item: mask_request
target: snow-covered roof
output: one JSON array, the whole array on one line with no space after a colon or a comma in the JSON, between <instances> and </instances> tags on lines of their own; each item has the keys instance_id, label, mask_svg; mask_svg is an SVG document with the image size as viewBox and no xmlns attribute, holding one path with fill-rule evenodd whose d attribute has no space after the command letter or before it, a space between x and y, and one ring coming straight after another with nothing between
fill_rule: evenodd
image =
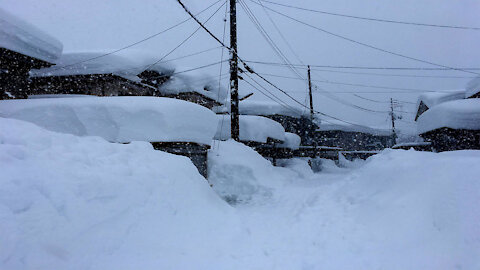
<instances>
[{"instance_id":1,"label":"snow-covered roof","mask_svg":"<svg viewBox=\"0 0 480 270\"><path fill-rule=\"evenodd\" d=\"M417 109L420 105L420 102L422 102L429 108L431 108L441 103L453 100L463 99L465 96L465 90L451 90L453 91L443 92L431 92L425 93L419 96L417 103Z\"/></svg>"},{"instance_id":2,"label":"snow-covered roof","mask_svg":"<svg viewBox=\"0 0 480 270\"><path fill-rule=\"evenodd\" d=\"M95 97L91 98L55 98L24 100L8 100L0 101L0 117L13 118L31 122L52 131L80 136L100 136L108 141L121 143L135 141L162 142L189 142L210 145L216 131L218 122L215 114L206 108L196 104L176 99L152 97Z\"/></svg>"},{"instance_id":3,"label":"snow-covered roof","mask_svg":"<svg viewBox=\"0 0 480 270\"><path fill-rule=\"evenodd\" d=\"M387 128L382 128L370 127L362 125L357 125L346 123L338 120L330 119L327 121L322 121L318 130L316 131L336 131L355 132L359 132L379 136L388 136L392 135L392 130Z\"/></svg>"},{"instance_id":4,"label":"snow-covered roof","mask_svg":"<svg viewBox=\"0 0 480 270\"><path fill-rule=\"evenodd\" d=\"M265 116L278 115L289 116L299 118L306 115L303 109L292 106L284 106L278 103L269 102L255 101L246 100L239 103L239 113L245 115L258 115Z\"/></svg>"},{"instance_id":5,"label":"snow-covered roof","mask_svg":"<svg viewBox=\"0 0 480 270\"><path fill-rule=\"evenodd\" d=\"M63 45L61 42L47 34L36 27L16 17L0 8L0 47L4 48L38 59L51 63L60 57L63 49Z\"/></svg>"},{"instance_id":6,"label":"snow-covered roof","mask_svg":"<svg viewBox=\"0 0 480 270\"><path fill-rule=\"evenodd\" d=\"M278 147L288 148L294 150L298 150L299 148L301 143L301 139L299 135L292 133L286 132L285 135L285 139L284 143L278 145Z\"/></svg>"},{"instance_id":7,"label":"snow-covered roof","mask_svg":"<svg viewBox=\"0 0 480 270\"><path fill-rule=\"evenodd\" d=\"M239 136L241 141L248 141L253 142L266 143L268 138L275 139L281 141L285 141L285 130L281 124L268 118L259 116L241 115L239 118L240 132ZM216 140L227 140L231 138L231 120L230 115L217 115L218 122L217 131L215 137Z\"/></svg>"},{"instance_id":8,"label":"snow-covered roof","mask_svg":"<svg viewBox=\"0 0 480 270\"><path fill-rule=\"evenodd\" d=\"M419 134L422 134L437 129L447 127L445 128L475 130L480 130L480 99L463 99L443 103L432 108L419 117L417 129Z\"/></svg>"},{"instance_id":9,"label":"snow-covered roof","mask_svg":"<svg viewBox=\"0 0 480 270\"><path fill-rule=\"evenodd\" d=\"M113 54L104 56L105 53L101 52L84 52L80 53L68 53L63 55L54 62L58 65L52 67L29 71L32 77L61 76L85 75L98 74L112 74L134 81L142 81L137 76L139 72L139 67L136 63L125 57Z\"/></svg>"},{"instance_id":10,"label":"snow-covered roof","mask_svg":"<svg viewBox=\"0 0 480 270\"><path fill-rule=\"evenodd\" d=\"M163 94L176 94L194 92L202 95L223 105L226 101L228 96L228 89L218 84L218 80L209 75L198 73L193 73L189 72L189 73L176 74L172 75L170 79L159 87L159 91Z\"/></svg>"},{"instance_id":11,"label":"snow-covered roof","mask_svg":"<svg viewBox=\"0 0 480 270\"><path fill-rule=\"evenodd\" d=\"M465 97L466 98L472 97L474 95L480 92L480 76L479 76L475 78L468 83L466 88Z\"/></svg>"}]
</instances>

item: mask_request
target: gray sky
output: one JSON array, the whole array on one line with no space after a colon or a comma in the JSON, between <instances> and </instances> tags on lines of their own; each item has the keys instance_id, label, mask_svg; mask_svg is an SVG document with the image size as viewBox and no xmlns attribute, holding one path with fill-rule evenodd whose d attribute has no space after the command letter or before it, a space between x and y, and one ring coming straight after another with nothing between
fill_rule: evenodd
<instances>
[{"instance_id":1,"label":"gray sky","mask_svg":"<svg viewBox=\"0 0 480 270\"><path fill-rule=\"evenodd\" d=\"M188 16L175 0L13 0L2 0L0 7L40 27L64 43L64 52L94 50L113 50L144 38L175 24ZM480 67L480 31L436 28L392 24L351 19L301 11L265 4L272 8L337 34L394 52L452 67ZM296 23L270 12L269 14L293 48L299 59L294 55L276 31L264 10L249 0L244 0L281 50L291 62L298 63L301 59L305 64L318 65L370 66L434 67L394 56L357 45ZM435 24L468 26L479 27L480 1L476 0L455 1L451 0L304 0L300 1L274 0L275 2L338 13L377 18ZM388 104L368 101L355 96L350 92L355 92L360 96L379 101L388 101L390 97L404 101L415 102L419 92L317 83L318 87L333 93L334 99L329 98L318 92L314 92L314 102L316 109L349 121L367 125L389 127L388 114L365 112L337 102L335 97L352 104L379 111L389 110ZM316 80L326 80L346 83L429 90L462 89L469 78L421 78L389 77L314 71L311 76ZM239 54L245 59L272 62L281 62L239 6ZM135 49L152 51L159 59L195 30L197 25L192 20L184 25L135 47ZM168 58L174 58L217 46L216 42L202 30ZM175 65L180 70L212 63L220 60L222 50L218 49L204 54L176 61ZM302 81L265 76L305 103L307 85ZM475 75L456 71L406 71L340 70L345 71L388 74L451 76L468 77ZM297 76L286 68L266 66L251 64L257 72L293 77ZM207 25L217 36L222 37L225 11L224 7ZM189 0L185 2L194 13L200 11L215 0ZM220 67L216 66L203 71L208 74L218 76ZM406 104L401 110L414 112L414 105ZM212 8L200 17L203 22L216 8ZM399 122L401 129L412 129L411 124ZM241 91L249 92L252 88L241 82ZM280 93L275 93L287 103L296 104ZM252 99L266 100L262 94L256 92ZM404 113L404 121L411 121L414 116ZM306 77L306 70L298 69L302 76ZM222 72L229 72L225 64Z\"/></svg>"}]
</instances>

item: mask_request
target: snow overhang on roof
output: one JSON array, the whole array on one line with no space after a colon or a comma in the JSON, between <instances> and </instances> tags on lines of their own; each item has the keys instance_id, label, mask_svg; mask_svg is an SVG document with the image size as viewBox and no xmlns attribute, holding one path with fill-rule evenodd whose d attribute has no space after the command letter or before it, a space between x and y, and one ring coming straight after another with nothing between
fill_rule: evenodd
<instances>
[{"instance_id":1,"label":"snow overhang on roof","mask_svg":"<svg viewBox=\"0 0 480 270\"><path fill-rule=\"evenodd\" d=\"M189 74L173 74L168 81L163 84L159 87L159 91L163 94L172 95L170 94L191 93L197 93L207 98L220 104L225 104L228 96L228 89L218 84L218 80L209 75L203 74L187 73Z\"/></svg>"},{"instance_id":2,"label":"snow overhang on roof","mask_svg":"<svg viewBox=\"0 0 480 270\"><path fill-rule=\"evenodd\" d=\"M284 142L285 140L285 131L282 125L279 123L266 117L249 115L240 115L239 119L240 131L239 137L241 141L250 142L267 143L268 138ZM229 115L217 115L218 122L217 131L215 137L216 140L227 140L231 138L231 119Z\"/></svg>"},{"instance_id":3,"label":"snow overhang on roof","mask_svg":"<svg viewBox=\"0 0 480 270\"><path fill-rule=\"evenodd\" d=\"M246 100L239 103L239 113L243 115L253 115L268 116L277 115L288 116L296 118L300 118L303 116L307 116L303 110L296 107L283 105L278 103L255 101Z\"/></svg>"},{"instance_id":4,"label":"snow overhang on roof","mask_svg":"<svg viewBox=\"0 0 480 270\"><path fill-rule=\"evenodd\" d=\"M417 103L417 108L419 108L421 102L422 102L429 108L431 108L437 105L448 101L455 100L463 99L465 96L465 90L451 90L453 91L437 92L431 92L425 93L419 96Z\"/></svg>"},{"instance_id":5,"label":"snow overhang on roof","mask_svg":"<svg viewBox=\"0 0 480 270\"><path fill-rule=\"evenodd\" d=\"M443 128L461 129L470 130L480 130L480 99L463 99L461 100L449 101L436 106L426 112L419 117L417 126L418 134L422 134L436 129Z\"/></svg>"},{"instance_id":6,"label":"snow overhang on roof","mask_svg":"<svg viewBox=\"0 0 480 270\"><path fill-rule=\"evenodd\" d=\"M56 65L48 68L36 69L30 71L30 77L37 77L62 76L89 75L113 74L135 82L140 82L141 80L137 77L138 71L139 73L138 67L135 63L124 57L114 54L106 55L102 52L81 52L79 53L68 53L63 55L55 61Z\"/></svg>"},{"instance_id":7,"label":"snow overhang on roof","mask_svg":"<svg viewBox=\"0 0 480 270\"><path fill-rule=\"evenodd\" d=\"M479 93L480 93L480 76L479 76L474 79L470 81L467 85L465 94L465 98L469 98Z\"/></svg>"},{"instance_id":8,"label":"snow overhang on roof","mask_svg":"<svg viewBox=\"0 0 480 270\"><path fill-rule=\"evenodd\" d=\"M385 128L377 128L360 125L346 123L338 120L329 120L327 121L322 121L318 130L316 131L336 131L353 132L364 133L373 135L378 136L392 136L392 130Z\"/></svg>"},{"instance_id":9,"label":"snow overhang on roof","mask_svg":"<svg viewBox=\"0 0 480 270\"><path fill-rule=\"evenodd\" d=\"M0 47L38 59L50 63L54 63L59 58L62 53L63 48L63 44L53 37L34 26L9 13L2 9L0 9Z\"/></svg>"},{"instance_id":10,"label":"snow overhang on roof","mask_svg":"<svg viewBox=\"0 0 480 270\"><path fill-rule=\"evenodd\" d=\"M126 143L134 141L157 142L186 142L210 145L217 129L218 121L215 114L206 108L196 104L176 99L152 97L93 97L89 98L55 98L16 100L8 100L0 101L0 117L12 118L31 122L48 130L80 136L99 136L110 142Z\"/></svg>"}]
</instances>

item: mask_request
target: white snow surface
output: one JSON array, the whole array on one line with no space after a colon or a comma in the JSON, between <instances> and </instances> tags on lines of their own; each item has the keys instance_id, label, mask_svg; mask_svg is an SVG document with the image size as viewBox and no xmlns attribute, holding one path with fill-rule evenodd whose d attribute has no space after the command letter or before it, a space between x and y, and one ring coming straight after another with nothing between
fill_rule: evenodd
<instances>
[{"instance_id":1,"label":"white snow surface","mask_svg":"<svg viewBox=\"0 0 480 270\"><path fill-rule=\"evenodd\" d=\"M465 94L465 98L468 98L480 92L480 76L478 76L470 81L467 85Z\"/></svg>"},{"instance_id":2,"label":"white snow surface","mask_svg":"<svg viewBox=\"0 0 480 270\"><path fill-rule=\"evenodd\" d=\"M35 77L58 76L92 75L99 74L112 74L134 81L139 82L140 78L136 76L141 72L142 66L137 65L136 63L129 60L128 58L113 54L104 56L104 52L82 52L80 53L68 53L64 54L55 62L56 66L34 70L36 69L30 71L30 76Z\"/></svg>"},{"instance_id":3,"label":"white snow surface","mask_svg":"<svg viewBox=\"0 0 480 270\"><path fill-rule=\"evenodd\" d=\"M365 126L346 123L338 120L332 119L327 120L329 121L321 121L320 127L319 127L318 131L335 131L356 132L360 132L374 135L383 136L390 136L392 133L391 129L379 128Z\"/></svg>"},{"instance_id":4,"label":"white snow surface","mask_svg":"<svg viewBox=\"0 0 480 270\"><path fill-rule=\"evenodd\" d=\"M50 132L26 122L0 118L0 243L0 269L28 269L87 270L114 269L331 269L414 269L479 269L480 239L480 189L479 174L480 151L463 151L436 153L396 150L387 150L365 161L339 168L332 163L323 164L322 173L313 174L297 160L276 168L247 146L231 141L221 142L209 154L211 182L219 195L230 199L231 207L217 197L187 158L156 151L148 143L138 142L126 145L109 143L100 138L90 137L85 138Z\"/></svg>"},{"instance_id":5,"label":"white snow surface","mask_svg":"<svg viewBox=\"0 0 480 270\"><path fill-rule=\"evenodd\" d=\"M427 107L431 108L439 104L450 101L457 100L465 98L465 90L451 90L453 91L443 92L430 92L421 94L418 99L416 108L418 108L420 104L420 102L423 102Z\"/></svg>"},{"instance_id":6,"label":"white snow surface","mask_svg":"<svg viewBox=\"0 0 480 270\"><path fill-rule=\"evenodd\" d=\"M0 47L1 47L51 63L52 63L58 58L59 58L63 50L63 46L61 42L41 30L29 23L16 17L15 16L0 8Z\"/></svg>"},{"instance_id":7,"label":"white snow surface","mask_svg":"<svg viewBox=\"0 0 480 270\"><path fill-rule=\"evenodd\" d=\"M286 134L283 126L279 123L266 117L250 115L239 115L239 129L240 127L239 139L242 141L266 143L268 138L275 139L284 142L286 139ZM231 138L231 120L230 115L217 115L218 122L217 129L214 139L224 141Z\"/></svg>"},{"instance_id":8,"label":"white snow surface","mask_svg":"<svg viewBox=\"0 0 480 270\"><path fill-rule=\"evenodd\" d=\"M301 139L299 135L292 133L286 132L285 135L285 139L284 143L278 145L278 147L288 148L294 150L298 150L299 148L301 143Z\"/></svg>"},{"instance_id":9,"label":"white snow surface","mask_svg":"<svg viewBox=\"0 0 480 270\"><path fill-rule=\"evenodd\" d=\"M432 108L424 113L419 117L417 126L418 134L420 134L440 128L444 128L445 127L455 129L480 130L480 99L463 99L443 103Z\"/></svg>"},{"instance_id":10,"label":"white snow surface","mask_svg":"<svg viewBox=\"0 0 480 270\"><path fill-rule=\"evenodd\" d=\"M221 104L223 104L227 101L229 90L223 86L219 84L218 79L214 79L211 75L208 75L204 73L192 72L187 73L175 74L166 82L159 87L159 91L163 94L172 94L187 93L191 92L200 94L212 100L216 101Z\"/></svg>"},{"instance_id":11,"label":"white snow surface","mask_svg":"<svg viewBox=\"0 0 480 270\"><path fill-rule=\"evenodd\" d=\"M270 102L254 101L248 100L239 102L239 113L245 115L259 115L263 116L280 115L289 116L299 118L305 115L305 113L303 110L293 106L282 106L282 104Z\"/></svg>"},{"instance_id":12,"label":"white snow surface","mask_svg":"<svg viewBox=\"0 0 480 270\"><path fill-rule=\"evenodd\" d=\"M217 119L214 113L200 105L176 99L152 97L94 97L90 98L53 98L25 100L8 100L0 101L0 117L13 118L30 122L52 131L71 134L78 136L99 136L110 142L125 143L135 141L158 142L191 142L210 145L217 128Z\"/></svg>"}]
</instances>

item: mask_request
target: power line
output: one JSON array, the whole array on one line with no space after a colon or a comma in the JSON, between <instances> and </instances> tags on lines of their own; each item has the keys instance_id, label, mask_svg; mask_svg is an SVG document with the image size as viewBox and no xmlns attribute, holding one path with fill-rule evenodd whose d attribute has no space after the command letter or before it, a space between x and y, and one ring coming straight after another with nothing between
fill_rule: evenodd
<instances>
[{"instance_id":1,"label":"power line","mask_svg":"<svg viewBox=\"0 0 480 270\"><path fill-rule=\"evenodd\" d=\"M212 51L223 47L219 46L217 46L212 48L200 51L186 55L170 59L164 61L161 63L165 63L169 62L186 58L199 55L204 53Z\"/></svg>"},{"instance_id":2,"label":"power line","mask_svg":"<svg viewBox=\"0 0 480 270\"><path fill-rule=\"evenodd\" d=\"M388 103L389 105L390 101L380 101L367 98L361 96L356 94L352 94L355 96L361 99L362 99L376 103L383 103L387 104ZM412 104L416 105L416 103L406 101L396 100L394 100L394 102L397 101L396 102L408 104Z\"/></svg>"},{"instance_id":3,"label":"power line","mask_svg":"<svg viewBox=\"0 0 480 270\"><path fill-rule=\"evenodd\" d=\"M110 52L100 55L87 59L74 63L66 65L60 67L56 67L52 70L62 69L80 64L91 61L111 55L126 49L130 48L147 41L154 38L175 28L191 20L191 18L188 18L166 29L154 34L147 37L143 39L126 46ZM218 3L222 1L223 0L218 0L204 9L195 15L197 16L205 12Z\"/></svg>"},{"instance_id":4,"label":"power line","mask_svg":"<svg viewBox=\"0 0 480 270\"><path fill-rule=\"evenodd\" d=\"M467 70L459 69L440 64L435 63L430 61L420 59L391 51L365 43L331 32L319 27L310 24L285 14L277 11L273 9L266 7L268 9L284 17L288 18L301 24L305 25L322 32L327 34L350 42L359 45L375 50L403 58L418 62L424 63L435 66L464 72L473 74L480 75L480 73L472 72ZM258 5L259 5L256 1L249 0Z\"/></svg>"},{"instance_id":5,"label":"power line","mask_svg":"<svg viewBox=\"0 0 480 270\"><path fill-rule=\"evenodd\" d=\"M333 84L351 86L359 87L372 88L384 89L399 90L415 91L424 92L439 92L436 90L417 89L413 88L400 88L396 87L380 86L374 85L356 84L340 82L335 81L321 80L311 80L313 81L322 83ZM260 73L266 76L276 77L297 80L297 78L286 76L272 74L262 73Z\"/></svg>"},{"instance_id":6,"label":"power line","mask_svg":"<svg viewBox=\"0 0 480 270\"><path fill-rule=\"evenodd\" d=\"M398 70L429 71L452 71L452 68L438 68L416 67L379 67L357 66L350 66L328 65L309 65L312 67L324 68L345 69L354 69L377 70ZM244 60L245 62L250 63L267 65L276 66L281 66L285 64L279 63L262 61ZM456 68L453 70L476 70L480 70L480 68ZM301 64L292 64L297 67L306 69L307 65Z\"/></svg>"},{"instance_id":7,"label":"power line","mask_svg":"<svg viewBox=\"0 0 480 270\"><path fill-rule=\"evenodd\" d=\"M460 29L465 30L480 30L480 27L458 26L448 25L432 24L412 22L392 20L375 18L350 15L338 13L329 12L320 10L309 9L291 5L283 4L265 0L259 0L260 2L264 2L280 6L306 11L324 14L328 15L337 16L356 19L372 21L398 24L418 26L442 28Z\"/></svg>"}]
</instances>

